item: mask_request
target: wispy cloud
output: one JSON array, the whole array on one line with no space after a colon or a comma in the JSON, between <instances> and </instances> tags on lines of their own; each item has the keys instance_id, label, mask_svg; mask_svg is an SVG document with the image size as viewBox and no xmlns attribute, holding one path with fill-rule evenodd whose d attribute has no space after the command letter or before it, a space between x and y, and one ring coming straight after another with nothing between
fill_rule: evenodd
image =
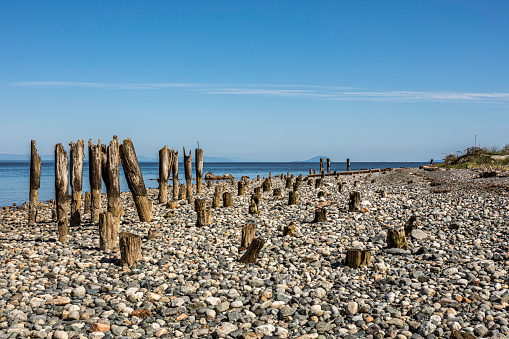
<instances>
[{"instance_id":1,"label":"wispy cloud","mask_svg":"<svg viewBox=\"0 0 509 339\"><path fill-rule=\"evenodd\" d=\"M12 87L80 87L117 90L157 90L179 88L194 90L213 95L270 96L292 98L305 98L327 100L350 101L381 101L404 102L431 102L435 101L446 102L470 102L504 104L509 103L509 93L492 93L444 91L369 91L355 90L351 87L304 85L253 84L232 85L228 84L179 83L100 83L78 82L16 82L8 85Z\"/></svg>"}]
</instances>

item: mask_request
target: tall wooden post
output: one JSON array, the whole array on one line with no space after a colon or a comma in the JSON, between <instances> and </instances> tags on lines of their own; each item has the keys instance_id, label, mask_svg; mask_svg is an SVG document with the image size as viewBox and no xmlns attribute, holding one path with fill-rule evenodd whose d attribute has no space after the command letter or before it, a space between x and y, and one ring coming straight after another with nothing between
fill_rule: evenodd
<instances>
[{"instance_id":1,"label":"tall wooden post","mask_svg":"<svg viewBox=\"0 0 509 339\"><path fill-rule=\"evenodd\" d=\"M70 148L70 181L72 193L71 204L71 216L70 225L75 226L80 225L81 221L81 209L82 187L83 162L84 154L84 144L83 139L79 139L75 145L73 141L69 144Z\"/></svg>"},{"instance_id":2,"label":"tall wooden post","mask_svg":"<svg viewBox=\"0 0 509 339\"><path fill-rule=\"evenodd\" d=\"M330 165L331 163L330 158L328 158L326 159L327 169L327 173L331 173Z\"/></svg>"},{"instance_id":3,"label":"tall wooden post","mask_svg":"<svg viewBox=\"0 0 509 339\"><path fill-rule=\"evenodd\" d=\"M160 204L167 204L167 189L170 171L171 171L171 167L169 156L169 151L166 145L159 151L159 166L158 195L158 200Z\"/></svg>"},{"instance_id":4,"label":"tall wooden post","mask_svg":"<svg viewBox=\"0 0 509 339\"><path fill-rule=\"evenodd\" d=\"M351 159L347 158L347 171L350 171L350 160Z\"/></svg>"},{"instance_id":5,"label":"tall wooden post","mask_svg":"<svg viewBox=\"0 0 509 339\"><path fill-rule=\"evenodd\" d=\"M172 181L173 195L173 199L178 199L179 190L178 185L179 187L178 180L178 169L179 165L178 156L178 151L175 151L174 154L173 164L172 168L173 174Z\"/></svg>"},{"instance_id":6,"label":"tall wooden post","mask_svg":"<svg viewBox=\"0 0 509 339\"><path fill-rule=\"evenodd\" d=\"M102 177L106 187L107 193L107 210L113 214L117 218L124 214L120 199L120 194L119 177L120 169L119 142L115 134L106 149L106 145L102 145Z\"/></svg>"},{"instance_id":7,"label":"tall wooden post","mask_svg":"<svg viewBox=\"0 0 509 339\"><path fill-rule=\"evenodd\" d=\"M196 178L196 182L197 188L196 186L197 193L203 193L203 150L199 148L198 148L196 149L195 150L195 162Z\"/></svg>"},{"instance_id":8,"label":"tall wooden post","mask_svg":"<svg viewBox=\"0 0 509 339\"><path fill-rule=\"evenodd\" d=\"M148 199L147 192L144 182L133 144L130 138L126 138L120 146L120 152L124 174L135 203L140 221L143 222L150 222L152 219L152 206Z\"/></svg>"},{"instance_id":9,"label":"tall wooden post","mask_svg":"<svg viewBox=\"0 0 509 339\"><path fill-rule=\"evenodd\" d=\"M192 181L192 163L191 152L190 150L189 155L186 154L185 147L183 148L184 156L184 167L186 184L187 196L188 203L192 204L194 200L193 198Z\"/></svg>"},{"instance_id":10,"label":"tall wooden post","mask_svg":"<svg viewBox=\"0 0 509 339\"><path fill-rule=\"evenodd\" d=\"M324 171L324 158L320 158L320 173L323 173Z\"/></svg>"},{"instance_id":11,"label":"tall wooden post","mask_svg":"<svg viewBox=\"0 0 509 339\"><path fill-rule=\"evenodd\" d=\"M95 223L99 222L99 217L101 210L101 183L102 165L101 142L99 138L98 145L93 145L91 138L88 143L89 161L89 181L91 189L91 222Z\"/></svg>"},{"instance_id":12,"label":"tall wooden post","mask_svg":"<svg viewBox=\"0 0 509 339\"><path fill-rule=\"evenodd\" d=\"M58 241L65 242L68 240L67 232L68 233L68 185L69 185L68 178L68 162L67 153L61 143L58 143L55 147L55 182L56 204L57 218L59 238Z\"/></svg>"},{"instance_id":13,"label":"tall wooden post","mask_svg":"<svg viewBox=\"0 0 509 339\"><path fill-rule=\"evenodd\" d=\"M245 182L241 180L241 181L238 182L238 194L239 196L244 195L245 191Z\"/></svg>"},{"instance_id":14,"label":"tall wooden post","mask_svg":"<svg viewBox=\"0 0 509 339\"><path fill-rule=\"evenodd\" d=\"M30 183L29 202L28 225L35 225L37 216L38 206L38 196L40 184L41 160L37 153L36 144L35 140L31 140L31 149L30 172Z\"/></svg>"}]
</instances>

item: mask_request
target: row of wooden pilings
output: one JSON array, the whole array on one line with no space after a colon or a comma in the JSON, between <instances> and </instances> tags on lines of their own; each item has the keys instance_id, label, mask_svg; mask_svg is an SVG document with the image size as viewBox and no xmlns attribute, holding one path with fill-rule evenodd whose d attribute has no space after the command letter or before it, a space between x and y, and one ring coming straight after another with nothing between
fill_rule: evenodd
<instances>
[{"instance_id":1,"label":"row of wooden pilings","mask_svg":"<svg viewBox=\"0 0 509 339\"><path fill-rule=\"evenodd\" d=\"M319 174L324 173L333 173L331 171L330 165L331 163L330 158L328 158L326 159L327 171L325 172L324 167L324 158L320 158L320 170ZM350 160L351 159L347 158L347 167L346 171L350 171ZM317 174L315 170L310 169L309 172L310 176L312 174Z\"/></svg>"}]
</instances>

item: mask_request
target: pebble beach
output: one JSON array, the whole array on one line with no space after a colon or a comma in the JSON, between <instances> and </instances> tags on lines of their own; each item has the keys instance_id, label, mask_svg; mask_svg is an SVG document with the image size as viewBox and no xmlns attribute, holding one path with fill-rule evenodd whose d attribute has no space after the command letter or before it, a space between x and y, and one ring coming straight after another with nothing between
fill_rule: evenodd
<instances>
[{"instance_id":1,"label":"pebble beach","mask_svg":"<svg viewBox=\"0 0 509 339\"><path fill-rule=\"evenodd\" d=\"M303 182L299 190L299 205L288 205L288 190L278 177L272 177L272 188L282 188L282 197L273 196L272 191L261 193L259 215L249 215L248 208L251 194L263 181L250 180L243 196L237 196L237 183L217 182L194 197L212 201L215 184L233 195L234 207L212 209L210 226L197 227L194 207L182 199L174 210L157 202L158 189L148 189L154 216L152 222L140 222L130 192L120 193L124 210L119 232L126 231L142 236L142 258L132 266L120 266L120 251L100 251L98 225L90 222L90 214L83 214L81 226L69 227L69 242L60 243L50 204L41 204L36 226L27 226L27 209L10 207L0 210L0 338L133 338L436 338L509 338L509 242L509 178L503 174L481 179L476 171L455 169L431 171L411 168L386 172L343 176L325 176L323 188L315 188L314 182ZM256 236L266 241L255 264L242 264L238 260L244 252L240 245L242 227L249 222L256 225ZM407 238L408 249L387 248L387 229L402 228L411 216L417 216L418 226ZM371 264L355 269L344 266L347 248L371 249ZM347 212L350 191L360 191L362 212ZM313 222L315 210L319 207L327 208L327 222ZM295 236L282 236L282 229L295 222ZM147 234L152 227L157 230L157 239L147 240ZM106 198L103 194L103 211L106 207ZM342 193L337 183L343 183ZM386 197L379 195L385 189Z\"/></svg>"}]
</instances>

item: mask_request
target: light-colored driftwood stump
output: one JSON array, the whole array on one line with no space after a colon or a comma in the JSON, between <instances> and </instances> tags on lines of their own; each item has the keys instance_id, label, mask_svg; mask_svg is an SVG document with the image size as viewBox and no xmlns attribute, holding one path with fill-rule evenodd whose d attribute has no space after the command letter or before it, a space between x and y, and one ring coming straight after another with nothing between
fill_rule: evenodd
<instances>
[{"instance_id":1,"label":"light-colored driftwood stump","mask_svg":"<svg viewBox=\"0 0 509 339\"><path fill-rule=\"evenodd\" d=\"M348 250L347 248L346 261L345 265L351 268L358 268L362 266L369 265L371 261L371 250L367 250L355 249L349 248Z\"/></svg>"},{"instance_id":2,"label":"light-colored driftwood stump","mask_svg":"<svg viewBox=\"0 0 509 339\"><path fill-rule=\"evenodd\" d=\"M387 248L402 248L404 249L408 248L408 244L406 240L405 231L403 230L398 230L394 228L390 228L387 232Z\"/></svg>"},{"instance_id":3,"label":"light-colored driftwood stump","mask_svg":"<svg viewBox=\"0 0 509 339\"><path fill-rule=\"evenodd\" d=\"M141 258L141 236L126 232L122 232L119 236L119 245L121 254L121 258L120 265L126 264L130 266L134 264L135 262Z\"/></svg>"},{"instance_id":4,"label":"light-colored driftwood stump","mask_svg":"<svg viewBox=\"0 0 509 339\"><path fill-rule=\"evenodd\" d=\"M68 215L69 203L68 184L69 186L68 177L68 162L67 153L61 143L55 145L55 182L56 204L56 211L59 237L57 241L64 242L68 241Z\"/></svg>"},{"instance_id":5,"label":"light-colored driftwood stump","mask_svg":"<svg viewBox=\"0 0 509 339\"><path fill-rule=\"evenodd\" d=\"M186 189L186 193L187 199L189 204L193 204L194 200L193 198L192 179L192 161L191 152L190 150L189 155L186 154L185 147L183 148L184 158L184 169L185 173Z\"/></svg>"},{"instance_id":6,"label":"light-colored driftwood stump","mask_svg":"<svg viewBox=\"0 0 509 339\"><path fill-rule=\"evenodd\" d=\"M207 208L205 199L201 199L197 198L194 202L195 206L195 210L197 214L197 218L196 225L198 227L209 225L211 222L211 210Z\"/></svg>"},{"instance_id":7,"label":"light-colored driftwood stump","mask_svg":"<svg viewBox=\"0 0 509 339\"><path fill-rule=\"evenodd\" d=\"M411 234L412 230L417 229L419 224L419 222L416 215L412 215L406 222L404 227L405 235L408 236Z\"/></svg>"},{"instance_id":8,"label":"light-colored driftwood stump","mask_svg":"<svg viewBox=\"0 0 509 339\"><path fill-rule=\"evenodd\" d=\"M153 227L149 229L147 237L147 240L151 241L152 240L156 239L158 235L157 229Z\"/></svg>"},{"instance_id":9,"label":"light-colored driftwood stump","mask_svg":"<svg viewBox=\"0 0 509 339\"><path fill-rule=\"evenodd\" d=\"M87 192L89 191L85 192L84 205L84 214L90 214L91 212L91 192Z\"/></svg>"},{"instance_id":10,"label":"light-colored driftwood stump","mask_svg":"<svg viewBox=\"0 0 509 339\"><path fill-rule=\"evenodd\" d=\"M233 202L233 198L231 193L227 192L224 192L223 195L223 207L232 207L234 206Z\"/></svg>"},{"instance_id":11,"label":"light-colored driftwood stump","mask_svg":"<svg viewBox=\"0 0 509 339\"><path fill-rule=\"evenodd\" d=\"M198 194L203 192L203 150L199 148L198 148L196 149L195 150L195 161L196 181L196 189Z\"/></svg>"},{"instance_id":12,"label":"light-colored driftwood stump","mask_svg":"<svg viewBox=\"0 0 509 339\"><path fill-rule=\"evenodd\" d=\"M36 223L38 208L38 197L40 185L41 160L37 152L35 140L31 140L31 148L30 171L30 184L29 201L28 224L30 226L35 225Z\"/></svg>"},{"instance_id":13,"label":"light-colored driftwood stump","mask_svg":"<svg viewBox=\"0 0 509 339\"><path fill-rule=\"evenodd\" d=\"M274 188L273 191L273 196L280 197L282 196L282 192L281 188Z\"/></svg>"},{"instance_id":14,"label":"light-colored driftwood stump","mask_svg":"<svg viewBox=\"0 0 509 339\"><path fill-rule=\"evenodd\" d=\"M153 219L152 210L152 204L149 202L146 188L133 144L130 138L126 138L120 146L120 152L124 174L130 190L141 222L149 222Z\"/></svg>"},{"instance_id":15,"label":"light-colored driftwood stump","mask_svg":"<svg viewBox=\"0 0 509 339\"><path fill-rule=\"evenodd\" d=\"M111 250L117 247L118 241L117 243L118 227L119 227L118 220L110 211L105 211L101 213L100 212L99 221L100 250Z\"/></svg>"},{"instance_id":16,"label":"light-colored driftwood stump","mask_svg":"<svg viewBox=\"0 0 509 339\"><path fill-rule=\"evenodd\" d=\"M321 222L326 222L327 220L327 211L325 207L321 207L323 208L317 208L315 211L314 223Z\"/></svg>"},{"instance_id":17,"label":"light-colored driftwood stump","mask_svg":"<svg viewBox=\"0 0 509 339\"><path fill-rule=\"evenodd\" d=\"M102 145L102 176L106 187L107 195L107 210L111 212L115 217L120 218L120 216L124 215L124 211L121 204L120 195L119 177L120 167L119 142L116 135L114 135L108 146Z\"/></svg>"},{"instance_id":18,"label":"light-colored driftwood stump","mask_svg":"<svg viewBox=\"0 0 509 339\"><path fill-rule=\"evenodd\" d=\"M97 145L93 144L91 138L88 143L89 163L89 181L91 189L91 200L90 204L91 222L95 223L99 222L99 216L101 212L101 191L102 159L101 142L99 139Z\"/></svg>"},{"instance_id":19,"label":"light-colored driftwood stump","mask_svg":"<svg viewBox=\"0 0 509 339\"><path fill-rule=\"evenodd\" d=\"M238 182L238 195L240 196L244 195L245 191L245 182L241 180L241 181Z\"/></svg>"},{"instance_id":20,"label":"light-colored driftwood stump","mask_svg":"<svg viewBox=\"0 0 509 339\"><path fill-rule=\"evenodd\" d=\"M290 191L289 194L289 200L288 205L297 205L299 203L298 200L298 192L296 191Z\"/></svg>"},{"instance_id":21,"label":"light-colored driftwood stump","mask_svg":"<svg viewBox=\"0 0 509 339\"><path fill-rule=\"evenodd\" d=\"M241 248L247 249L255 237L255 225L252 223L248 223L243 226L242 230L241 239Z\"/></svg>"},{"instance_id":22,"label":"light-colored driftwood stump","mask_svg":"<svg viewBox=\"0 0 509 339\"><path fill-rule=\"evenodd\" d=\"M71 200L71 215L70 226L76 226L81 224L81 209L82 187L83 162L84 154L84 144L83 139L79 139L75 145L73 141L69 144L70 148L70 181L72 197Z\"/></svg>"},{"instance_id":23,"label":"light-colored driftwood stump","mask_svg":"<svg viewBox=\"0 0 509 339\"><path fill-rule=\"evenodd\" d=\"M252 215L255 214L259 214L259 196L255 194L252 194L250 201L248 212Z\"/></svg>"},{"instance_id":24,"label":"light-colored driftwood stump","mask_svg":"<svg viewBox=\"0 0 509 339\"><path fill-rule=\"evenodd\" d=\"M264 239L256 238L252 240L250 245L247 249L243 256L239 259L240 262L245 263L255 263L257 259L259 254L263 247L265 243Z\"/></svg>"},{"instance_id":25,"label":"light-colored driftwood stump","mask_svg":"<svg viewBox=\"0 0 509 339\"><path fill-rule=\"evenodd\" d=\"M170 152L167 147L167 144L161 149L159 151L159 167L158 190L158 200L160 204L166 204L168 200L167 196L169 175L171 171Z\"/></svg>"},{"instance_id":26,"label":"light-colored driftwood stump","mask_svg":"<svg viewBox=\"0 0 509 339\"><path fill-rule=\"evenodd\" d=\"M178 160L178 151L174 151L174 154L172 168L173 175L172 177L173 199L179 199L179 193L178 174L178 165L179 167Z\"/></svg>"},{"instance_id":27,"label":"light-colored driftwood stump","mask_svg":"<svg viewBox=\"0 0 509 339\"><path fill-rule=\"evenodd\" d=\"M349 193L351 194L350 195L349 208L348 207L349 212L357 212L361 211L360 204L361 197L360 192L354 191Z\"/></svg>"},{"instance_id":28,"label":"light-colored driftwood stump","mask_svg":"<svg viewBox=\"0 0 509 339\"><path fill-rule=\"evenodd\" d=\"M284 226L283 231L283 236L289 236L291 237L295 235L295 232L296 226L295 222L293 222L289 225Z\"/></svg>"},{"instance_id":29,"label":"light-colored driftwood stump","mask_svg":"<svg viewBox=\"0 0 509 339\"><path fill-rule=\"evenodd\" d=\"M178 201L179 200L170 200L172 201L168 201L166 205L168 208L173 209L178 208L180 205Z\"/></svg>"}]
</instances>

